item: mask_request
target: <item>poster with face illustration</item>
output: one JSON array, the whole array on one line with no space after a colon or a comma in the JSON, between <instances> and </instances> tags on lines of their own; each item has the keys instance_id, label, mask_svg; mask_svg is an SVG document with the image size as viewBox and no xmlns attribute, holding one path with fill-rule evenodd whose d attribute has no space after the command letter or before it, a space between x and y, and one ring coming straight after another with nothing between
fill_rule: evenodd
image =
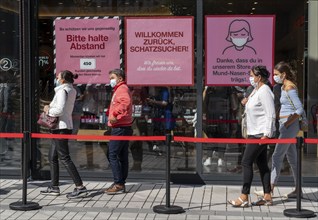
<instances>
[{"instance_id":1,"label":"poster with face illustration","mask_svg":"<svg viewBox=\"0 0 318 220\"><path fill-rule=\"evenodd\" d=\"M275 15L236 16L205 16L205 48L206 54L205 58L206 70L205 74L206 78L205 85L216 86L244 86L249 85L249 73L251 68L256 65L266 66L266 67L272 75L273 69L274 55L274 31ZM272 83L272 77L271 75L270 80Z\"/></svg>"}]
</instances>

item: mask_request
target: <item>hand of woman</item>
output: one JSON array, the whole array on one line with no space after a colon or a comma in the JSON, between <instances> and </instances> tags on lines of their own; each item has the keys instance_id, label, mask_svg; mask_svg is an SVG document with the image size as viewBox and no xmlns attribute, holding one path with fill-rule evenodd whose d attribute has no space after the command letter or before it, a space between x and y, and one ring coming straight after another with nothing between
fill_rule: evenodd
<instances>
[{"instance_id":1,"label":"hand of woman","mask_svg":"<svg viewBox=\"0 0 318 220\"><path fill-rule=\"evenodd\" d=\"M45 105L43 109L43 110L47 115L49 110L49 105Z\"/></svg>"},{"instance_id":2,"label":"hand of woman","mask_svg":"<svg viewBox=\"0 0 318 220\"><path fill-rule=\"evenodd\" d=\"M263 136L259 139L269 139L269 137L265 136ZM263 145L265 143L259 143L259 145Z\"/></svg>"},{"instance_id":3,"label":"hand of woman","mask_svg":"<svg viewBox=\"0 0 318 220\"><path fill-rule=\"evenodd\" d=\"M245 106L248 100L247 98L243 98L241 101L241 103L244 107Z\"/></svg>"}]
</instances>

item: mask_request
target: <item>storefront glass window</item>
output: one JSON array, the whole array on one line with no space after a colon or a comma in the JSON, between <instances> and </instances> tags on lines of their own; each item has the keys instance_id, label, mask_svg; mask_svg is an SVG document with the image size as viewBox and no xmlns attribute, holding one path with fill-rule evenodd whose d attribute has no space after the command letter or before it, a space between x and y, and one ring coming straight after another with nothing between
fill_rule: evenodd
<instances>
[{"instance_id":1,"label":"storefront glass window","mask_svg":"<svg viewBox=\"0 0 318 220\"><path fill-rule=\"evenodd\" d=\"M222 74L220 69L211 79L207 72L209 63L208 56L216 52L207 48L208 44L215 41L214 37L207 37L206 16L223 18L239 16L260 18L266 16L274 17L273 54L272 66L268 68L271 73L274 64L282 60L290 62L297 71L299 93L303 100L311 121L310 138L317 133L316 106L312 98L307 106L307 89L310 94L315 94L314 85L310 78L313 74L306 75L306 64L314 61L304 59L308 52L307 44L308 20L305 14L308 9L305 1L274 0L246 1L235 0L229 1L218 1L202 0L203 14L197 14L197 2L189 0L65 0L56 1L42 0L38 2L36 29L32 34L35 44L35 54L38 65L35 69L37 85L33 92L36 98L34 109L36 116L42 111L44 105L48 105L54 96L55 72L63 58L63 53L56 60L56 31L55 22L56 18L66 19L110 19L115 17L120 19L121 41L118 67L126 69L129 58L125 46L129 41L124 20L129 17L156 18L174 17L178 18L189 17L194 20L193 37L193 85L170 85L151 83L141 86L136 84L130 85L133 97L134 112L133 135L142 136L163 136L168 132L176 136L197 137L201 132L195 129L202 126L202 137L207 138L241 138L241 117L245 107L240 102L249 92L249 82L241 83L238 75L247 73L246 65L243 61L233 60L241 65L232 81L237 83L228 83L225 76L220 82L216 76ZM2 1L0 5L0 42L4 42L0 55L0 132L19 132L21 127L21 89L19 59L19 25L18 4L10 1ZM203 179L209 180L230 175L234 178L239 178L242 170L241 161L244 150L244 144L201 144L182 142L171 142L171 170L176 173L192 173L197 170ZM107 118L105 114L111 100L112 90L107 80L100 82L83 81L76 83L77 97L73 114L74 134L97 135L109 135L109 129L106 124ZM129 153L130 175L142 178L144 173L164 174L166 149L164 141L131 141ZM112 175L107 158L107 141L70 140L69 143L73 161L77 165L84 176L98 176L102 173ZM47 157L51 143L51 139L35 139L33 143L32 162L35 178L49 178L49 164ZM0 148L0 167L20 167L21 151L19 139L2 138ZM303 172L304 176L317 176L317 172L311 164L317 162L317 146L306 145L304 149ZM203 21L203 35L202 39L203 47L203 78L199 77L196 64L198 27L197 28L198 15ZM50 133L47 129L34 124L35 132ZM285 176L291 177L291 172L286 164L282 173ZM209 30L215 35L227 39L227 31L223 34ZM217 65L219 69L229 60L220 59ZM269 166L271 163L271 155L274 149L272 144L269 148ZM168 104L164 106L155 105L153 100L160 102L164 101ZM197 93L203 90L202 107ZM242 43L242 39L230 40L234 45ZM254 30L248 30L250 39L255 38ZM171 75L162 76L166 81L173 80ZM264 27L262 35L266 36L268 29ZM153 22L153 26L157 27L158 23ZM215 27L222 27L218 23ZM228 64L226 68L233 68ZM73 36L71 41L77 38Z\"/></svg>"},{"instance_id":2,"label":"storefront glass window","mask_svg":"<svg viewBox=\"0 0 318 220\"><path fill-rule=\"evenodd\" d=\"M144 17L146 20L149 15L158 17L167 16L195 16L195 5L191 2L156 0L150 1L60 1L56 2L44 1L39 1L39 27L38 32L39 56L47 61L39 68L40 101L39 112L45 104L49 103L54 94L54 66L53 62L54 52L54 26L53 22L56 17L77 17L81 18L97 16L101 18L119 16L124 23L124 17ZM166 86L130 86L132 91L134 108L134 121L133 125L134 135L149 136L164 136L170 129L176 135L194 137L193 121L196 110L196 90L195 85L178 87L170 85ZM78 95L73 114L74 134L107 134L108 128L105 124L106 120L105 113L110 103L112 91L108 83L98 84L94 83L90 84L81 83L76 85ZM130 169L134 172L150 172L157 171L161 172L165 170L165 163L166 147L164 142L152 141L135 141L130 143ZM107 142L103 142L79 140L70 140L73 161L81 168L83 172L92 170L99 172L110 171L107 159ZM193 171L195 167L195 159L196 151L193 143L176 143L171 146L172 159L172 170L187 169ZM41 157L46 158L49 150L50 140L41 139L38 146ZM153 104L151 100L168 102L166 107ZM46 171L49 167L48 160L43 160L41 166ZM122 69L126 64L128 57L123 59ZM45 128L39 127L40 132L48 132ZM169 83L169 75L165 78ZM125 34L122 39L125 43Z\"/></svg>"},{"instance_id":3,"label":"storefront glass window","mask_svg":"<svg viewBox=\"0 0 318 220\"><path fill-rule=\"evenodd\" d=\"M6 4L6 1L0 4L0 40L1 44L0 57L0 133L19 133L21 125L21 90L20 92L21 83L19 51L19 42L20 38L19 33L19 25L18 2L10 2L10 6L13 10L6 10L1 4ZM11 169L20 167L21 159L21 140L12 138L0 138L0 170L4 167Z\"/></svg>"}]
</instances>

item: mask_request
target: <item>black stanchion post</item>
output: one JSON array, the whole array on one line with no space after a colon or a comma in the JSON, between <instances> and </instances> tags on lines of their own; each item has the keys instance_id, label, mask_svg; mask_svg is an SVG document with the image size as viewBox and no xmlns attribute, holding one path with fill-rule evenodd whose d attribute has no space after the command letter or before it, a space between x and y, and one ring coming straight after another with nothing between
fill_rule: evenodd
<instances>
[{"instance_id":1,"label":"black stanchion post","mask_svg":"<svg viewBox=\"0 0 318 220\"><path fill-rule=\"evenodd\" d=\"M302 173L301 175L302 169L301 167L302 163L302 147L304 143L303 137L297 137L297 146L296 144L297 150L297 175L296 186L297 200L296 209L285 209L284 211L284 215L288 217L303 218L309 218L314 217L316 216L313 211L308 210L304 209L301 209L301 199L302 185L301 187L302 179Z\"/></svg>"},{"instance_id":2,"label":"black stanchion post","mask_svg":"<svg viewBox=\"0 0 318 220\"><path fill-rule=\"evenodd\" d=\"M30 132L24 132L23 145L23 155L22 174L23 182L22 201L14 202L9 205L9 207L13 210L27 211L32 210L36 210L42 208L38 203L32 202L27 202L27 179L29 167L29 148L31 141L31 136Z\"/></svg>"},{"instance_id":3,"label":"black stanchion post","mask_svg":"<svg viewBox=\"0 0 318 220\"><path fill-rule=\"evenodd\" d=\"M184 211L184 209L182 207L173 205L170 205L170 147L172 139L172 135L170 134L166 134L166 205L157 205L153 207L153 211L157 213L164 214L176 214L183 213Z\"/></svg>"},{"instance_id":4,"label":"black stanchion post","mask_svg":"<svg viewBox=\"0 0 318 220\"><path fill-rule=\"evenodd\" d=\"M31 147L31 138L32 124L31 120L32 110L32 87L33 83L31 66L34 61L31 57L35 57L32 54L30 35L31 37L31 24L33 20L33 8L35 3L34 0L19 0L19 12L20 14L19 18L20 34L21 38L20 47L20 53L21 78L21 85L23 92L23 105L22 107L23 111L22 124L24 137L22 147L23 147L22 156L23 163L22 166L23 186L23 190L22 201L15 202L10 204L9 207L13 210L18 210L25 211L34 210L42 208L38 203L32 202L27 202L27 179L29 168L29 154Z\"/></svg>"}]
</instances>

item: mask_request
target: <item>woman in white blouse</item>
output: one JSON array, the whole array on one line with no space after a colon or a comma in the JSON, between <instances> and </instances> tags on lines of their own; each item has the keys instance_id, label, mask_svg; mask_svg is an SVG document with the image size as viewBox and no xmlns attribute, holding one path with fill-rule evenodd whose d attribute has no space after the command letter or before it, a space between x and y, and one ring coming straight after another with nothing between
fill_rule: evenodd
<instances>
[{"instance_id":1,"label":"woman in white blouse","mask_svg":"<svg viewBox=\"0 0 318 220\"><path fill-rule=\"evenodd\" d=\"M66 70L60 72L57 76L57 84L55 88L55 95L52 101L49 105L44 106L44 111L49 115L55 117L59 117L59 120L57 128L53 130L51 130L52 134L65 135L72 134L73 125L72 120L72 114L74 106L76 95L76 91L73 86L74 79L78 78L78 75ZM67 198L71 199L74 198L83 197L87 195L87 190L83 183L78 171L73 162L70 156L68 143L68 139L53 139L52 142L48 157L49 157L51 176L51 185L45 190L41 191L41 194L45 195L58 196L60 195L59 180L59 159L65 167L72 179L76 187L72 193L67 194Z\"/></svg>"},{"instance_id":2,"label":"woman in white blouse","mask_svg":"<svg viewBox=\"0 0 318 220\"><path fill-rule=\"evenodd\" d=\"M275 118L274 95L271 90L271 88L267 85L270 74L265 66L254 66L250 72L250 79L251 85L255 88L249 97L245 107L247 116L247 133L249 139L267 139L274 136L275 128ZM247 144L242 160L243 174L243 185L240 197L235 200L229 200L228 202L235 207L246 207L249 205L248 196L250 193L251 184L253 179L253 162L255 161L259 169L264 192L264 196L257 201L252 203L252 205L260 206L261 205L273 205L271 194L270 175L270 170L268 166L267 153L267 144Z\"/></svg>"}]
</instances>

